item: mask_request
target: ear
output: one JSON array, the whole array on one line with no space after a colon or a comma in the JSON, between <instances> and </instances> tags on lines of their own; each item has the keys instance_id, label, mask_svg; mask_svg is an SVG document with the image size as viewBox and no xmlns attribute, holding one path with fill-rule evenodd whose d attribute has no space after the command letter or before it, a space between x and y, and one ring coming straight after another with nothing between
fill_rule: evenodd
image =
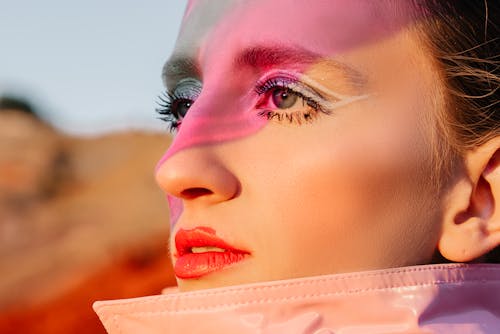
<instances>
[{"instance_id":1,"label":"ear","mask_svg":"<svg viewBox=\"0 0 500 334\"><path fill-rule=\"evenodd\" d=\"M453 262L468 262L479 258L500 245L500 137L497 137L469 152L465 156L465 169L462 175L452 188L447 198L441 235L438 244L438 249L444 257Z\"/></svg>"}]
</instances>

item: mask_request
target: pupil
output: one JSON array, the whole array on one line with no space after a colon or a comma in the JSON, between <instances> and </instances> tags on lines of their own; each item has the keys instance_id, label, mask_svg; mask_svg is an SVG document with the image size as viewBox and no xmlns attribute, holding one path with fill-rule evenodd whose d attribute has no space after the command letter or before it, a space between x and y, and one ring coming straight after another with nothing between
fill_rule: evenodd
<instances>
[{"instance_id":1,"label":"pupil","mask_svg":"<svg viewBox=\"0 0 500 334\"><path fill-rule=\"evenodd\" d=\"M180 101L177 106L177 110L176 110L179 117L185 117L185 116L192 104L192 102L190 101Z\"/></svg>"},{"instance_id":2,"label":"pupil","mask_svg":"<svg viewBox=\"0 0 500 334\"><path fill-rule=\"evenodd\" d=\"M281 109L286 109L292 107L295 103L297 99L297 95L293 94L289 89L279 88L275 90L274 90L272 94L273 104L274 102L275 106Z\"/></svg>"}]
</instances>

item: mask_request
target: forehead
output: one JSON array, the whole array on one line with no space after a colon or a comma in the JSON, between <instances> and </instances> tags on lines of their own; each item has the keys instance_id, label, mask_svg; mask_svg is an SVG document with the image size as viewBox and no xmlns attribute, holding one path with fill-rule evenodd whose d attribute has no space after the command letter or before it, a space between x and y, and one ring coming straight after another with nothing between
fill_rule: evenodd
<instances>
[{"instance_id":1,"label":"forehead","mask_svg":"<svg viewBox=\"0 0 500 334\"><path fill-rule=\"evenodd\" d=\"M420 16L407 7L408 1L314 0L309 1L285 0L195 0L189 2L174 52L164 68L164 78L168 91L174 92L192 79L199 80L203 88L184 119L173 145L164 159L187 146L223 142L253 134L264 127L266 121L255 112L256 105L255 86L277 70L293 73L299 81L303 78L311 78L329 91L348 97L387 92L403 100L407 92L413 92L410 86L423 87L425 75L419 59L428 57L415 51L415 43L419 41L404 29Z\"/></svg>"},{"instance_id":2,"label":"forehead","mask_svg":"<svg viewBox=\"0 0 500 334\"><path fill-rule=\"evenodd\" d=\"M408 2L398 1L326 0L300 1L292 0L246 0L194 0L189 2L175 50L173 55L207 57L213 54L219 56L232 48L240 49L247 44L289 44L306 47L311 51L321 55L331 56L388 36L410 23L411 19L417 17L415 10L409 8Z\"/></svg>"}]
</instances>

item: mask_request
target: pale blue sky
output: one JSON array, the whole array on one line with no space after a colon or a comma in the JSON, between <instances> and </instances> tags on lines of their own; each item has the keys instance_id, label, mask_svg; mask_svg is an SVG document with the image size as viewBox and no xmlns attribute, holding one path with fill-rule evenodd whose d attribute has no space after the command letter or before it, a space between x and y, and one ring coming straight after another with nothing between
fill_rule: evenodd
<instances>
[{"instance_id":1,"label":"pale blue sky","mask_svg":"<svg viewBox=\"0 0 500 334\"><path fill-rule=\"evenodd\" d=\"M7 92L27 97L41 107L43 116L58 128L73 134L94 134L119 129L133 128L166 129L154 112L156 98L163 89L160 76L162 66L172 50L186 1L182 0L154 0L146 1L114 0L98 0L76 1L50 0L39 1L33 0L0 0L0 94Z\"/></svg>"}]
</instances>

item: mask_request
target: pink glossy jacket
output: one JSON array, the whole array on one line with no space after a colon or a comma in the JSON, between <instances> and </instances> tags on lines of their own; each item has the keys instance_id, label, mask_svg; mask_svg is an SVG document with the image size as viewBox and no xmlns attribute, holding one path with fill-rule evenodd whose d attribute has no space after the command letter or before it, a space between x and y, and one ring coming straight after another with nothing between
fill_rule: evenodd
<instances>
[{"instance_id":1,"label":"pink glossy jacket","mask_svg":"<svg viewBox=\"0 0 500 334\"><path fill-rule=\"evenodd\" d=\"M96 302L94 308L110 334L148 333L184 333L289 334L446 333L458 334L469 333L500 334L500 265L490 264L447 264L421 266L355 273L331 275L245 285L182 293L166 290L163 295L123 300Z\"/></svg>"}]
</instances>

